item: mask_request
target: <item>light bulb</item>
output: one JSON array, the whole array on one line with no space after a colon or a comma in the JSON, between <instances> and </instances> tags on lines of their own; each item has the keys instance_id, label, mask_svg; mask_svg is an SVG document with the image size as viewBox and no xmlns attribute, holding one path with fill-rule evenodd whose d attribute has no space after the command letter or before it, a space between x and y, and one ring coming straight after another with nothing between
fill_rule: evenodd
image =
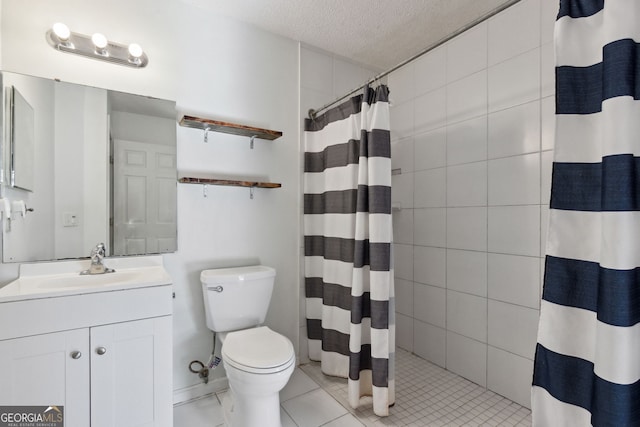
<instances>
[{"instance_id":1,"label":"light bulb","mask_svg":"<svg viewBox=\"0 0 640 427\"><path fill-rule=\"evenodd\" d=\"M99 33L94 33L91 38L92 41L95 47L99 50L104 50L107 46L108 42L106 38L103 34Z\"/></svg>"},{"instance_id":2,"label":"light bulb","mask_svg":"<svg viewBox=\"0 0 640 427\"><path fill-rule=\"evenodd\" d=\"M68 40L70 36L70 31L68 27L64 24L59 22L53 25L52 29L54 33L60 40L64 42Z\"/></svg>"},{"instance_id":3,"label":"light bulb","mask_svg":"<svg viewBox=\"0 0 640 427\"><path fill-rule=\"evenodd\" d=\"M133 43L129 45L128 49L129 55L133 58L139 58L143 55L143 51L140 45L135 43Z\"/></svg>"}]
</instances>

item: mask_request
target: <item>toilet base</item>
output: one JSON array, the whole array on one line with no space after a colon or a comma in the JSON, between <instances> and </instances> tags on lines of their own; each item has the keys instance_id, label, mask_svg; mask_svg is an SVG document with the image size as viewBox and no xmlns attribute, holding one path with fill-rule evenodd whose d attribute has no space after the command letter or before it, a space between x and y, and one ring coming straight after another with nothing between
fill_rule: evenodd
<instances>
[{"instance_id":1,"label":"toilet base","mask_svg":"<svg viewBox=\"0 0 640 427\"><path fill-rule=\"evenodd\" d=\"M280 372L263 375L249 374L241 372L230 366L226 366L230 389L223 401L223 406L225 422L225 426L230 427L282 427L280 413L280 403L279 392L287 383L295 367L295 359L288 368Z\"/></svg>"},{"instance_id":2,"label":"toilet base","mask_svg":"<svg viewBox=\"0 0 640 427\"><path fill-rule=\"evenodd\" d=\"M282 427L280 415L280 409L279 394L257 401L253 400L248 404L244 405L234 397L232 389L230 390L223 400L222 405L224 412L225 427Z\"/></svg>"}]
</instances>

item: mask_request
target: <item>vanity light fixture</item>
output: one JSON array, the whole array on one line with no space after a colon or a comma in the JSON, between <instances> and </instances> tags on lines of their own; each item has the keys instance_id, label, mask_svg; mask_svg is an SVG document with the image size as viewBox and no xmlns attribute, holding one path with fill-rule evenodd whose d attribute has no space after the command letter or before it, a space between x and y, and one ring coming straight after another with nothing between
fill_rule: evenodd
<instances>
[{"instance_id":1,"label":"vanity light fixture","mask_svg":"<svg viewBox=\"0 0 640 427\"><path fill-rule=\"evenodd\" d=\"M139 44L133 43L128 46L108 40L102 33L95 33L91 36L73 32L63 23L56 23L47 31L46 36L47 41L53 48L62 52L78 54L87 57L106 61L135 68L144 68L148 63L148 58Z\"/></svg>"}]
</instances>

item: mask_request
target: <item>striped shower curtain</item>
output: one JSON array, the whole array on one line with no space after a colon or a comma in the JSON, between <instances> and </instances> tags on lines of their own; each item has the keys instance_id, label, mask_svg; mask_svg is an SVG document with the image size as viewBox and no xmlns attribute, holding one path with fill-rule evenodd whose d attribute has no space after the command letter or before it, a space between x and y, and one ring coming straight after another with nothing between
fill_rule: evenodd
<instances>
[{"instance_id":1,"label":"striped shower curtain","mask_svg":"<svg viewBox=\"0 0 640 427\"><path fill-rule=\"evenodd\" d=\"M535 362L532 395L533 422L534 426L640 426L640 44L640 0L562 0L555 29L556 51L556 143L554 153L551 205L544 286Z\"/></svg>"},{"instance_id":2,"label":"striped shower curtain","mask_svg":"<svg viewBox=\"0 0 640 427\"><path fill-rule=\"evenodd\" d=\"M357 408L361 396L373 396L373 409L378 416L386 416L395 399L394 386L395 331L394 308L394 288L392 262L391 175L388 88L382 84L375 89L366 87L363 93L313 119L307 119L305 125L304 222L306 311L310 359L320 361L324 374L348 378L348 390L350 405Z\"/></svg>"}]
</instances>

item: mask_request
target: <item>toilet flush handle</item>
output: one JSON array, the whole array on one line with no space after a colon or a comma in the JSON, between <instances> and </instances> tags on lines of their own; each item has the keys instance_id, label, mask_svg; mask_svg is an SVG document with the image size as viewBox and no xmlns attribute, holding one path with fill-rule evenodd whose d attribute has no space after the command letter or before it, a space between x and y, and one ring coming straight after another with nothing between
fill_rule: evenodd
<instances>
[{"instance_id":1,"label":"toilet flush handle","mask_svg":"<svg viewBox=\"0 0 640 427\"><path fill-rule=\"evenodd\" d=\"M211 287L208 289L216 292L221 292L223 291L223 287L221 286L217 286L215 287Z\"/></svg>"}]
</instances>

